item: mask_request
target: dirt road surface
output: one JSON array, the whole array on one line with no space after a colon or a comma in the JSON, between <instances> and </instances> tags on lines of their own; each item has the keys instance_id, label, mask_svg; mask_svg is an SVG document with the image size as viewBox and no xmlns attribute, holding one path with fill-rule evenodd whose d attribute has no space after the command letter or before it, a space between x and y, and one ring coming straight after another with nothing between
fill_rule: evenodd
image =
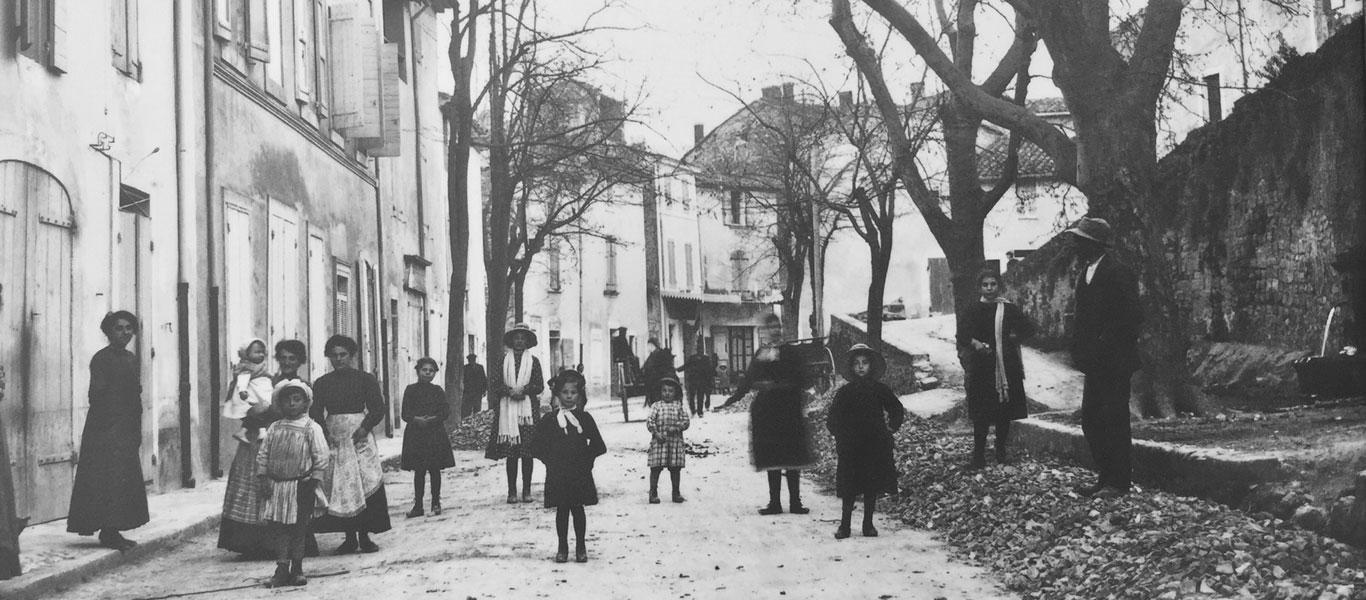
<instances>
[{"instance_id":1,"label":"dirt road surface","mask_svg":"<svg viewBox=\"0 0 1366 600\"><path fill-rule=\"evenodd\" d=\"M589 563L554 564L554 513L538 503L507 505L502 464L472 452L457 453L458 468L446 470L443 515L404 519L412 500L411 476L406 471L385 474L394 530L374 537L382 549L376 554L330 556L341 540L339 533L318 536L325 556L304 563L313 580L305 587L270 590L260 587L274 569L273 562L247 561L215 548L217 531L193 539L144 563L101 574L91 581L53 596L74 599L150 598L243 586L247 588L191 595L195 599L283 597L374 600L401 598L511 599L520 598L746 598L989 599L1011 597L982 569L950 561L947 549L923 532L901 528L879 517L880 538L855 536L838 542L832 537L839 515L838 500L806 482L805 499L811 515L759 516L756 511L767 500L766 479L748 466L747 415L712 413L694 422L686 437L710 456L691 456L683 474L684 504L669 503L667 472L661 479L662 505L648 505L645 449L650 439L642 422L625 423L607 401L589 403L610 449L594 468L602 502L587 509ZM543 467L538 463L533 493L539 501Z\"/></svg>"}]
</instances>

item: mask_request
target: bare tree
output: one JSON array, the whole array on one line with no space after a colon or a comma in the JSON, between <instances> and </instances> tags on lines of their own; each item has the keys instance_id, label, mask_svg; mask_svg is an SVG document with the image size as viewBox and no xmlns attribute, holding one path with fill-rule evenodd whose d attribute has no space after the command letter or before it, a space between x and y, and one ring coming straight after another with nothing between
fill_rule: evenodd
<instances>
[{"instance_id":1,"label":"bare tree","mask_svg":"<svg viewBox=\"0 0 1366 600\"><path fill-rule=\"evenodd\" d=\"M925 139L914 137L917 117L895 102L882 70L883 59L872 49L863 33L854 26L848 0L834 0L831 23L867 84L883 123L882 130L890 147L894 175L904 187L944 253L952 276L955 306L963 307L976 300L975 278L985 264L983 228L986 217L1015 182L1020 140L1012 133L1001 178L984 191L978 169L977 141L984 114L955 93L937 97L933 103L935 125L941 131L946 168L947 203L917 165L917 153ZM1037 43L1036 33L1028 27L1018 27L1012 45L981 86L994 99L1023 112L1028 87L1030 58ZM962 1L952 19L941 8L941 16L953 57L942 56L956 70L971 72L976 57L975 0ZM1014 102L998 98L1015 81ZM912 106L921 102L919 98L912 100Z\"/></svg>"}]
</instances>

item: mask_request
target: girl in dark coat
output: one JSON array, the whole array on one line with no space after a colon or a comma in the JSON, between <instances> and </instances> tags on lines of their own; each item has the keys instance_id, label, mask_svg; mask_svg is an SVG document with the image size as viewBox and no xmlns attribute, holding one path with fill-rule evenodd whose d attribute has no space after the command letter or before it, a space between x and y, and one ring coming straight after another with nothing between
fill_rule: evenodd
<instances>
[{"instance_id":1,"label":"girl in dark coat","mask_svg":"<svg viewBox=\"0 0 1366 600\"><path fill-rule=\"evenodd\" d=\"M424 357L417 361L416 369L419 381L406 387L403 397L401 417L407 425L404 434L400 468L414 472L414 507L405 515L409 518L423 515L424 478L430 473L431 487L431 510L434 515L441 515L441 470L455 466L452 447L444 424L450 413L444 390L432 382L438 370L438 365L434 359Z\"/></svg>"},{"instance_id":2,"label":"girl in dark coat","mask_svg":"<svg viewBox=\"0 0 1366 600\"><path fill-rule=\"evenodd\" d=\"M751 366L754 389L759 390L751 406L751 453L755 470L768 472L769 504L758 512L762 515L780 514L783 510L780 499L781 479L787 478L790 503L788 512L805 515L811 511L802 505L800 495L800 472L816 461L804 410L806 382L802 361L796 349L788 347L769 347L759 352Z\"/></svg>"},{"instance_id":3,"label":"girl in dark coat","mask_svg":"<svg viewBox=\"0 0 1366 600\"><path fill-rule=\"evenodd\" d=\"M572 515L576 539L575 562L587 562L585 506L598 504L598 497L592 471L596 457L606 454L605 444L593 417L585 411L585 379L576 371L566 371L552 380L552 390L559 402L559 409L541 418L537 424L531 447L532 455L542 461L546 469L544 507L556 509L556 528L558 539L556 562L563 563L568 561L568 524Z\"/></svg>"},{"instance_id":4,"label":"girl in dark coat","mask_svg":"<svg viewBox=\"0 0 1366 600\"><path fill-rule=\"evenodd\" d=\"M840 525L835 534L836 540L850 537L850 522L856 498L861 495L864 500L863 536L879 535L872 522L878 494L895 494L897 487L897 472L893 455L894 447L892 433L901 427L906 413L899 400L889 387L878 380L885 371L885 361L881 353L864 344L855 344L848 353L848 383L839 389L829 409L827 425L835 440L837 453L836 493L843 501Z\"/></svg>"},{"instance_id":5,"label":"girl in dark coat","mask_svg":"<svg viewBox=\"0 0 1366 600\"><path fill-rule=\"evenodd\" d=\"M90 365L89 411L87 415L71 499L67 531L89 536L99 531L99 545L124 551L137 544L123 537L119 531L137 528L150 520L139 456L141 429L140 370L138 357L125 348L138 331L138 319L126 310L107 315L100 324L110 344L95 354Z\"/></svg>"},{"instance_id":6,"label":"girl in dark coat","mask_svg":"<svg viewBox=\"0 0 1366 600\"><path fill-rule=\"evenodd\" d=\"M981 299L967 309L959 322L959 330L956 337L960 358L964 367L969 418L974 424L974 450L969 469L979 469L985 466L985 443L990 427L996 426L995 454L998 463L1006 462L1005 445L1009 434L1010 422L1027 416L1024 376L1019 341L1035 334L1035 327L1019 307L1000 296L1000 276L988 271L977 276Z\"/></svg>"}]
</instances>

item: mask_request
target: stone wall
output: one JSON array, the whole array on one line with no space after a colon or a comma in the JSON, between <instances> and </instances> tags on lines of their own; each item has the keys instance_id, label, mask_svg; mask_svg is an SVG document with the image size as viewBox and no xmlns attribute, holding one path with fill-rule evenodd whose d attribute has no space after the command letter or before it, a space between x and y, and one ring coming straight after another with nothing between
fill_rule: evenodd
<instances>
[{"instance_id":1,"label":"stone wall","mask_svg":"<svg viewBox=\"0 0 1366 600\"><path fill-rule=\"evenodd\" d=\"M1159 163L1159 174L1149 202L1163 222L1149 224L1164 229L1170 258L1177 268L1177 289L1195 346L1192 359L1200 369L1204 357L1221 357L1223 367L1206 369L1204 381L1234 387L1268 385L1289 392L1295 382L1284 353L1317 351L1329 308L1343 299L1339 274L1330 266L1338 254L1366 245L1366 201L1366 123L1364 106L1362 21L1356 20L1314 53L1290 61L1267 88L1241 98L1228 118L1194 132ZM1041 325L1040 344L1057 347L1064 342L1076 270L1062 240L1055 238L1009 272L1006 280L1016 298ZM1247 351L1246 345L1262 348L1263 352Z\"/></svg>"},{"instance_id":2,"label":"stone wall","mask_svg":"<svg viewBox=\"0 0 1366 600\"><path fill-rule=\"evenodd\" d=\"M922 387L918 380L924 372L924 364L928 362L928 356L908 353L897 347L883 342L880 349L887 363L887 371L881 381L887 385L898 395L908 394L921 391ZM854 344L867 343L867 335L865 325L851 317L837 314L831 316L829 335L827 345L833 356L838 369L842 372L848 351Z\"/></svg>"}]
</instances>

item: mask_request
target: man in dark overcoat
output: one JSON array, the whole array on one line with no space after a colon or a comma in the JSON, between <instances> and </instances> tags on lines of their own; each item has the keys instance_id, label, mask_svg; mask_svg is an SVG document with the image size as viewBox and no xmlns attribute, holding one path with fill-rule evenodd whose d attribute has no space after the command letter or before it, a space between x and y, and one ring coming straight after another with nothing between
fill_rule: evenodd
<instances>
[{"instance_id":1,"label":"man in dark overcoat","mask_svg":"<svg viewBox=\"0 0 1366 600\"><path fill-rule=\"evenodd\" d=\"M468 362L463 368L463 389L460 412L462 417L467 417L481 410L482 400L488 389L487 377L484 367L477 362L478 354L471 353L467 356Z\"/></svg>"},{"instance_id":2,"label":"man in dark overcoat","mask_svg":"<svg viewBox=\"0 0 1366 600\"><path fill-rule=\"evenodd\" d=\"M684 373L684 380L691 414L700 417L704 416L706 410L710 408L710 399L716 371L712 359L699 347L696 353L687 359L684 364L675 370Z\"/></svg>"},{"instance_id":3,"label":"man in dark overcoat","mask_svg":"<svg viewBox=\"0 0 1366 600\"><path fill-rule=\"evenodd\" d=\"M1096 466L1098 481L1074 489L1079 494L1100 497L1117 497L1128 493L1131 482L1131 432L1129 404L1132 374L1141 368L1137 345L1143 315L1136 278L1132 270L1120 261L1113 250L1113 231L1105 219L1081 218L1067 233L1071 234L1075 251L1083 266L1076 282L1075 309L1071 348L1072 363L1085 375L1082 403L1083 432Z\"/></svg>"}]
</instances>

